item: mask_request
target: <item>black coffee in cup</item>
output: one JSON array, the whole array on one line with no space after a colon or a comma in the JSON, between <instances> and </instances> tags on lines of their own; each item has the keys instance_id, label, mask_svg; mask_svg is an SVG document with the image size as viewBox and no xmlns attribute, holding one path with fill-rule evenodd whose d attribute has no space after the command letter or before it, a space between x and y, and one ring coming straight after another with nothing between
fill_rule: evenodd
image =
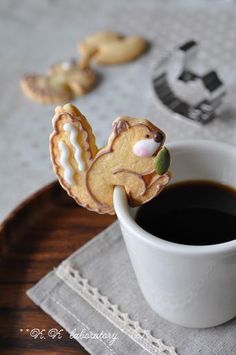
<instances>
[{"instance_id":1,"label":"black coffee in cup","mask_svg":"<svg viewBox=\"0 0 236 355\"><path fill-rule=\"evenodd\" d=\"M176 243L191 245L207 245L223 243L232 240L236 239L236 190L230 187L221 184L205 181L190 181L173 184L167 187L154 199L139 208L136 217L136 222L144 229L150 233L160 238Z\"/></svg>"}]
</instances>

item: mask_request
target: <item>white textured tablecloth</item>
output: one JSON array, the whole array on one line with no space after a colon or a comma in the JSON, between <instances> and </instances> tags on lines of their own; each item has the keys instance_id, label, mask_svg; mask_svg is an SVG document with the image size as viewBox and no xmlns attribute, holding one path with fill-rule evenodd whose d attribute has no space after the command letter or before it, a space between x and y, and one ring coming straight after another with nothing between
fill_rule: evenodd
<instances>
[{"instance_id":1,"label":"white textured tablecloth","mask_svg":"<svg viewBox=\"0 0 236 355\"><path fill-rule=\"evenodd\" d=\"M98 68L102 81L97 89L75 102L92 123L100 145L105 143L111 128L111 123L116 116L124 114L139 116L148 116L167 131L168 141L190 137L217 139L236 143L236 123L235 119L236 103L235 97L236 59L236 8L233 1L212 1L202 2L139 0L134 1L96 0L45 0L41 1L27 0L2 0L0 4L0 54L1 74L0 99L0 221L21 200L40 187L54 178L49 158L48 143L54 107L37 105L24 97L19 88L19 80L24 72L45 72L51 64L77 55L75 48L77 42L85 36L97 30L106 29L118 30L126 34L142 34L152 41L152 50L137 61L126 65ZM223 118L214 122L203 129L177 121L157 105L151 93L150 77L153 66L166 50L190 38L200 40L202 47L202 54L212 65L217 66L226 78L229 85L229 94L226 100L226 112Z\"/></svg>"}]
</instances>

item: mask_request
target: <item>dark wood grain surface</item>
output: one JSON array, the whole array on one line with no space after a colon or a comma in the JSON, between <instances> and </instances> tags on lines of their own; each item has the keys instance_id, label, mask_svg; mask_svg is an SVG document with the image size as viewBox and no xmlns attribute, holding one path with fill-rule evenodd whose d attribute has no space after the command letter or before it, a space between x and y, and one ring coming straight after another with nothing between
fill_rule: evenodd
<instances>
[{"instance_id":1,"label":"dark wood grain surface","mask_svg":"<svg viewBox=\"0 0 236 355\"><path fill-rule=\"evenodd\" d=\"M0 354L6 355L23 354L43 354L47 355L62 354L88 354L75 340L70 339L67 333L63 330L61 339L48 337L48 330L55 328L59 330L63 328L48 316L27 297L25 292L53 268L86 242L114 221L115 217L107 215L99 215L79 207L65 192L57 183L53 183L32 196L15 210L0 227ZM32 337L31 332L35 328L41 331L45 329L43 339Z\"/></svg>"}]
</instances>

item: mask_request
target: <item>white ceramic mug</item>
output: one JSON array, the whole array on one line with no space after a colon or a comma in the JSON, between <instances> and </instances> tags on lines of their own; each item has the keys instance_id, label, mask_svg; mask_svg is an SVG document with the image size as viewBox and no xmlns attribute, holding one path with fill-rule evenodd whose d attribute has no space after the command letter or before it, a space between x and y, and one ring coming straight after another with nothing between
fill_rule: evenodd
<instances>
[{"instance_id":1,"label":"white ceramic mug","mask_svg":"<svg viewBox=\"0 0 236 355\"><path fill-rule=\"evenodd\" d=\"M219 325L231 319L236 316L236 239L229 242L214 245L200 246L183 245L166 241L147 232L137 225L133 217L134 211L128 207L126 195L121 187L116 187L114 193L114 204L126 245L137 279L143 294L150 306L162 317L172 322L183 326L204 328ZM173 175L172 182L191 180L208 180L222 183L236 188L236 148L223 143L196 140L179 142L168 145L172 160L170 170Z\"/></svg>"}]
</instances>

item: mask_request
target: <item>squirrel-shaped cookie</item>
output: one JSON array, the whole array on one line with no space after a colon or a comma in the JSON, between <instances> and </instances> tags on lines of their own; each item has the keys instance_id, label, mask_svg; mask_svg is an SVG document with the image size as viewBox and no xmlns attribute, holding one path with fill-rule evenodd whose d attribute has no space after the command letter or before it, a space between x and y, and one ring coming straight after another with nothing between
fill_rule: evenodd
<instances>
[{"instance_id":1,"label":"squirrel-shaped cookie","mask_svg":"<svg viewBox=\"0 0 236 355\"><path fill-rule=\"evenodd\" d=\"M63 103L74 98L75 96L79 97L87 93L95 87L97 80L97 75L88 65L86 68L82 68L79 62L75 60L69 60L71 61L62 62L52 65L46 74L25 74L21 81L21 87L25 95L34 101L42 104Z\"/></svg>"},{"instance_id":2,"label":"squirrel-shaped cookie","mask_svg":"<svg viewBox=\"0 0 236 355\"><path fill-rule=\"evenodd\" d=\"M163 147L165 139L165 134L146 119L139 119L123 116L116 119L113 123L113 130L105 147L98 149L92 129L87 120L73 104L67 104L62 107L57 107L53 121L54 130L50 138L50 149L54 170L63 188L76 200L78 204L90 210L103 214L114 214L113 199L113 191L115 186L123 186L126 191L130 206L138 206L150 200L157 195L170 180L170 175L166 168L161 176L155 170L156 158Z\"/></svg>"}]
</instances>

